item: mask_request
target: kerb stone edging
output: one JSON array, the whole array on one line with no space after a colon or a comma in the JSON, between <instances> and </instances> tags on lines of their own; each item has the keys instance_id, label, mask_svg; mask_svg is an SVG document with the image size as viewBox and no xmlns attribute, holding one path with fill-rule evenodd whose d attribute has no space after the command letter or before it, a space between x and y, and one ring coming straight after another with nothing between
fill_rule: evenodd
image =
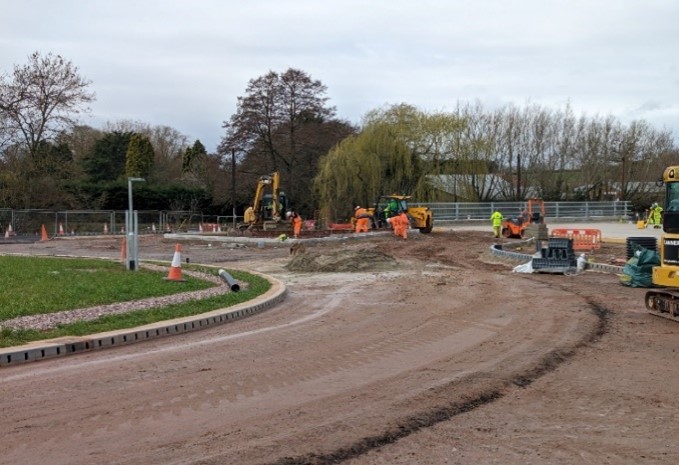
<instances>
[{"instance_id":1,"label":"kerb stone edging","mask_svg":"<svg viewBox=\"0 0 679 465\"><path fill-rule=\"evenodd\" d=\"M284 300L287 292L285 285L277 279L264 274L252 271L247 271L270 281L272 288L264 294L251 301L197 315L170 320L162 321L143 326L78 337L66 337L34 342L20 346L0 349L0 367L15 365L96 350L126 345L177 334L181 334L222 324L264 311L276 305Z\"/></svg>"}]
</instances>

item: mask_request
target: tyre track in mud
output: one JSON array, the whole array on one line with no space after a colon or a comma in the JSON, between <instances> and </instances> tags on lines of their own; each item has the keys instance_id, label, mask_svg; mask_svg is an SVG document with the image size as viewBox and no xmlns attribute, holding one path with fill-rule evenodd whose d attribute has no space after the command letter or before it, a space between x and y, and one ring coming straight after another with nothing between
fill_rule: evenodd
<instances>
[{"instance_id":1,"label":"tyre track in mud","mask_svg":"<svg viewBox=\"0 0 679 465\"><path fill-rule=\"evenodd\" d=\"M541 377L551 373L574 356L579 348L593 344L606 334L611 314L609 310L604 309L589 301L590 311L597 316L597 323L586 336L570 347L559 348L549 352L534 365L490 389L482 389L473 396L462 401L454 401L429 410L420 411L396 421L394 425L378 434L363 438L351 444L323 453L311 453L303 456L287 457L265 464L268 465L327 465L344 463L402 439L420 431L499 400L508 395L511 389L524 389ZM438 388L440 392L449 392L453 398L455 389L462 379ZM465 381L473 384L475 378L492 374L479 372L472 375Z\"/></svg>"}]
</instances>

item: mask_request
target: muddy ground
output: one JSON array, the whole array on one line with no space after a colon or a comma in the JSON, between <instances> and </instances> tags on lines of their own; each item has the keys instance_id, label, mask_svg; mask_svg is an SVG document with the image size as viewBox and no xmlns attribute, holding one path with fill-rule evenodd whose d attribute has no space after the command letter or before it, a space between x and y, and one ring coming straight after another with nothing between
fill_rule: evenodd
<instances>
[{"instance_id":1,"label":"muddy ground","mask_svg":"<svg viewBox=\"0 0 679 465\"><path fill-rule=\"evenodd\" d=\"M0 435L4 438L0 464L144 463L149 464L352 464L674 464L679 462L679 365L676 361L679 324L646 314L643 307L644 289L624 287L614 274L588 271L574 276L512 273L515 263L499 260L487 252L493 240L487 233L436 231L429 235L412 234L406 242L387 235L309 244L292 257L289 243L240 246L201 242L185 242L182 258L232 268L250 269L267 273L285 282L289 290L285 302L262 314L208 330L118 348L0 370ZM72 254L118 258L121 244L114 239L90 239L1 246L3 253ZM172 260L174 241L143 237L140 246L140 259ZM624 246L610 245L590 256L603 264L626 258Z\"/></svg>"}]
</instances>

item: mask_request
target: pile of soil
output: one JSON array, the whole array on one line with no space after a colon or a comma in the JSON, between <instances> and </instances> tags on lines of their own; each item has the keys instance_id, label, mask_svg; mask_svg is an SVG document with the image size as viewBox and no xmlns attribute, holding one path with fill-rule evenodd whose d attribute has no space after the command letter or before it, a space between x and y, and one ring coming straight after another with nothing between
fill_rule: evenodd
<instances>
[{"instance_id":1,"label":"pile of soil","mask_svg":"<svg viewBox=\"0 0 679 465\"><path fill-rule=\"evenodd\" d=\"M298 272L355 272L378 271L388 271L397 268L397 262L395 258L382 252L369 248L349 250L351 249L322 253L315 253L304 250L294 255L291 260L286 266L287 270Z\"/></svg>"}]
</instances>

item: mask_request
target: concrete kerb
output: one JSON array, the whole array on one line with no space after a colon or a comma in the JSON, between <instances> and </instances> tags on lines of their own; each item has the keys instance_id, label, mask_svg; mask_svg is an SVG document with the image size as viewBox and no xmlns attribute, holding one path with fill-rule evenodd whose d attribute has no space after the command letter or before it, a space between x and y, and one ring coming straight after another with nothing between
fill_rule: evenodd
<instances>
[{"instance_id":1,"label":"concrete kerb","mask_svg":"<svg viewBox=\"0 0 679 465\"><path fill-rule=\"evenodd\" d=\"M152 339L204 329L226 323L267 310L283 301L287 293L285 285L276 278L253 271L247 271L270 281L272 288L264 294L251 301L197 315L159 322L139 327L125 329L79 337L66 337L34 342L20 346L0 349L0 367L15 365L96 350L127 345Z\"/></svg>"}]
</instances>

